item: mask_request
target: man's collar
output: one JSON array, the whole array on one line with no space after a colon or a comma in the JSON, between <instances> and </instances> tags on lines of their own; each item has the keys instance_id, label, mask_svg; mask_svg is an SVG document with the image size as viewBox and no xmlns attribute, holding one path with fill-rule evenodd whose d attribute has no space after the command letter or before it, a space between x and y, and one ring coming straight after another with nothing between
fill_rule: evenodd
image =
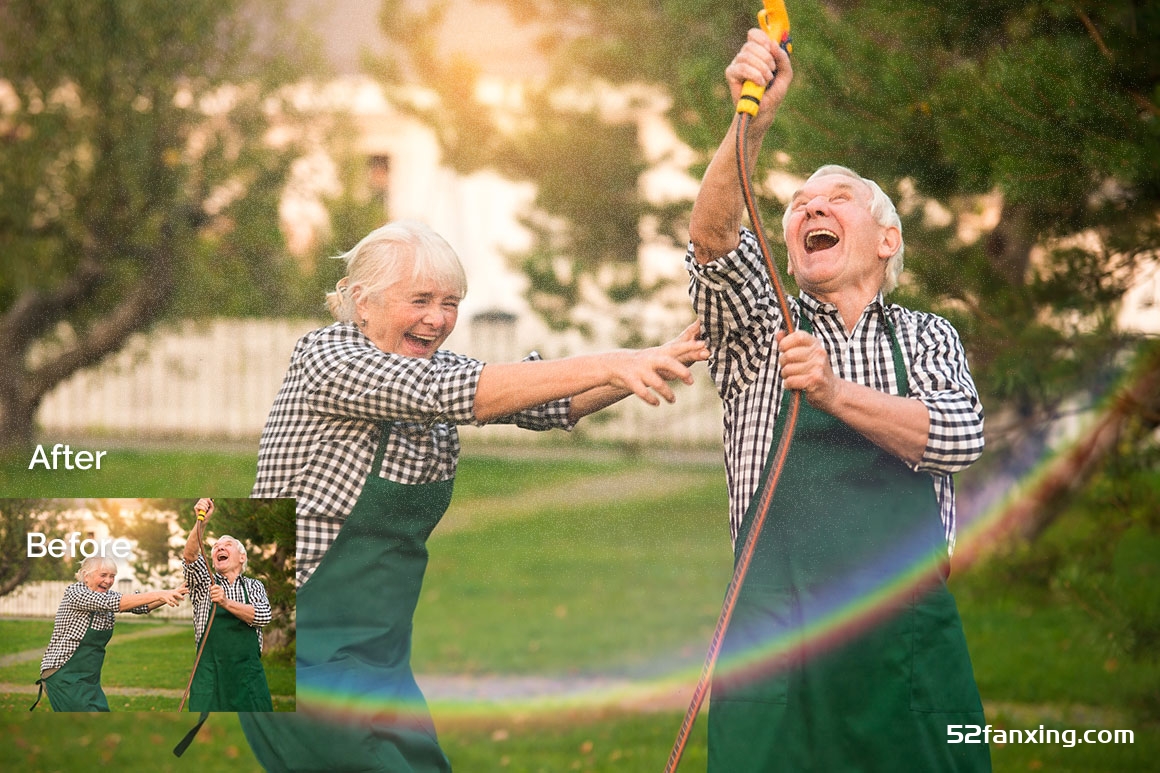
<instances>
[{"instance_id":1,"label":"man's collar","mask_svg":"<svg viewBox=\"0 0 1160 773\"><path fill-rule=\"evenodd\" d=\"M833 315L838 313L838 308L836 304L822 301L814 297L804 290L799 290L799 299L812 315L819 313ZM885 308L884 298L881 290L867 305L862 313L863 317L868 312L876 312Z\"/></svg>"}]
</instances>

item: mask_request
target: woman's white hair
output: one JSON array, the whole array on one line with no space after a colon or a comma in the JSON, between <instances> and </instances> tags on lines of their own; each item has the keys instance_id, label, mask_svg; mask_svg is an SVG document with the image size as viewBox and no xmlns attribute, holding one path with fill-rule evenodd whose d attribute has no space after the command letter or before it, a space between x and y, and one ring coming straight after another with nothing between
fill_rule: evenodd
<instances>
[{"instance_id":1,"label":"woman's white hair","mask_svg":"<svg viewBox=\"0 0 1160 773\"><path fill-rule=\"evenodd\" d=\"M431 228L418 221L402 220L389 223L374 230L349 251L335 258L345 260L348 274L337 282L335 291L327 293L327 304L335 319L341 322L356 322L356 300L361 296L375 295L406 277L408 270L412 279L430 279L458 293L461 298L467 293L467 283L463 266L451 246Z\"/></svg>"},{"instance_id":2,"label":"woman's white hair","mask_svg":"<svg viewBox=\"0 0 1160 773\"><path fill-rule=\"evenodd\" d=\"M231 542L236 546L241 556L242 563L241 570L243 574L248 564L247 552L243 543L239 540L227 534L220 537L214 542L214 548L220 542L226 541Z\"/></svg>"},{"instance_id":3,"label":"woman's white hair","mask_svg":"<svg viewBox=\"0 0 1160 773\"><path fill-rule=\"evenodd\" d=\"M94 555L86 558L82 561L78 570L75 575L77 581L83 583L87 576L103 568L111 568L115 573L117 569L116 563L109 557L101 555Z\"/></svg>"},{"instance_id":4,"label":"woman's white hair","mask_svg":"<svg viewBox=\"0 0 1160 773\"><path fill-rule=\"evenodd\" d=\"M843 175L861 181L870 189L872 196L869 211L879 226L897 228L899 233L899 246L895 253L888 259L882 289L883 296L896 289L903 267L904 243L902 237L901 221L894 204L890 198L876 182L862 176L845 166L831 164L820 167L808 178L807 182L823 175L836 174ZM782 220L784 239L792 211L788 206Z\"/></svg>"}]
</instances>

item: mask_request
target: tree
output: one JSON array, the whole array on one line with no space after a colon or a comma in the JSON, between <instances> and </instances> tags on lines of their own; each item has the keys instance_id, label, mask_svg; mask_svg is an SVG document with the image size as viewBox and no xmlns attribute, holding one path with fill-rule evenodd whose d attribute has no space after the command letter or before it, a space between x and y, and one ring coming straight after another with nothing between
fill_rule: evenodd
<instances>
[{"instance_id":1,"label":"tree","mask_svg":"<svg viewBox=\"0 0 1160 773\"><path fill-rule=\"evenodd\" d=\"M62 500L40 499L19 499L14 498L0 500L0 597L9 594L25 583L30 581L68 579L75 570L74 561L49 555L32 559L28 554L27 535L33 532L45 535L45 540L60 539L64 533L58 518Z\"/></svg>"},{"instance_id":2,"label":"tree","mask_svg":"<svg viewBox=\"0 0 1160 773\"><path fill-rule=\"evenodd\" d=\"M1160 42L1160 8L1128 0L1106 3L994 0L952 6L927 0L790 1L796 82L766 143L758 179L773 170L805 175L823 163L843 163L880 182L903 207L908 267L899 302L938 311L955 321L970 351L973 373L985 394L992 436L1043 445L1046 428L1065 400L1084 390L1097 394L1112 383L1135 339L1114 326L1120 301L1141 263L1160 243L1160 68L1152 53ZM699 0L669 3L529 0L500 0L520 19L544 29L543 50L553 64L542 80L543 93L559 92L565 84L646 84L671 98L670 118L681 137L707 160L733 116L722 74L761 5L723 7ZM455 128L488 112L464 97L465 78L439 113L444 141L487 148L494 165L536 181L541 220L563 220L570 239L540 240L527 260L536 293L557 295L556 309L576 302L578 277L595 276L608 265L604 249L591 260L584 244L611 204L638 215L648 206L622 207L637 196L639 169L617 155L625 173L620 180L601 171L610 154L602 134L553 143L554 123L533 113L526 134L494 129L481 140ZM440 61L429 48L416 54L424 66L414 69L447 94L448 72L471 73L462 63ZM590 208L572 206L560 190L589 188ZM777 224L781 204L767 194L762 203L767 226ZM621 255L635 256L636 234L620 227ZM968 221L980 222L983 212L993 218L964 238ZM661 229L683 245L680 227ZM555 105L554 120L567 120L568 111Z\"/></svg>"},{"instance_id":3,"label":"tree","mask_svg":"<svg viewBox=\"0 0 1160 773\"><path fill-rule=\"evenodd\" d=\"M0 249L5 263L0 282L0 448L11 449L31 443L35 413L42 398L61 380L117 351L132 333L149 328L175 303L185 311L206 315L240 306L252 314L297 306L297 269L286 256L278 227L277 204L296 150L292 144L276 147L266 140L273 122L294 117L280 89L295 78L312 47L280 24L279 2L153 3L140 0L67 0L47 4L30 0L0 2Z\"/></svg>"}]
</instances>

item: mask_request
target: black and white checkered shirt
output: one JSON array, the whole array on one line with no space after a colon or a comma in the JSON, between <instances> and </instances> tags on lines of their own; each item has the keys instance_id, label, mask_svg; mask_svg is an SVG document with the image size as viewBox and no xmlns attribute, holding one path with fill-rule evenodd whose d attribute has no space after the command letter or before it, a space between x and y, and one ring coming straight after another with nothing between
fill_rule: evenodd
<instances>
[{"instance_id":1,"label":"black and white checkered shirt","mask_svg":"<svg viewBox=\"0 0 1160 773\"><path fill-rule=\"evenodd\" d=\"M224 588L227 598L233 601L253 606L255 610L254 621L249 625L257 630L259 650L262 644L262 626L269 624L272 618L271 607L263 583L259 580L241 575L231 584L221 575L215 572L212 580ZM200 642L208 622L210 612L214 602L210 601L211 575L204 558L199 554L193 563L183 563L183 573L194 612L195 642ZM219 611L218 616L224 612Z\"/></svg>"},{"instance_id":2,"label":"black and white checkered shirt","mask_svg":"<svg viewBox=\"0 0 1160 773\"><path fill-rule=\"evenodd\" d=\"M122 594L113 591L101 592L93 591L83 583L77 582L67 587L56 614L53 632L41 664L41 671L63 666L75 652L90 626L98 630L112 630L115 624L115 613L119 611ZM145 614L149 612L147 604L128 610L135 614Z\"/></svg>"},{"instance_id":3,"label":"black and white checkered shirt","mask_svg":"<svg viewBox=\"0 0 1160 773\"><path fill-rule=\"evenodd\" d=\"M913 469L931 473L949 550L953 551L955 537L954 474L976 461L983 449L983 410L957 332L943 317L884 304L881 293L867 306L852 333L848 333L835 305L821 303L804 292L788 301L796 324L804 310L813 322L814 334L826 348L833 371L840 377L890 394L899 394L886 318L895 326L908 377L910 396L921 401L929 410L930 430L923 458ZM690 243L685 262L691 276L690 293L711 353L708 365L724 405L725 460L730 498L730 527L734 541L770 450L783 390L774 335L782 326L782 317L753 233L742 228L740 246L730 254L704 265L697 263Z\"/></svg>"},{"instance_id":4,"label":"black and white checkered shirt","mask_svg":"<svg viewBox=\"0 0 1160 773\"><path fill-rule=\"evenodd\" d=\"M379 422L392 422L382 467L374 473L399 484L422 484L454 478L460 446L455 424L477 424L473 412L475 392L484 362L441 350L428 360L386 353L376 347L353 323L337 323L306 334L296 345L289 366L266 423L260 443L257 478L251 496L263 498L296 497L297 531L296 568L299 587L311 576L356 503L370 469L380 435ZM530 430L572 427L567 418L571 400L564 399L521 412L495 423L513 423Z\"/></svg>"}]
</instances>

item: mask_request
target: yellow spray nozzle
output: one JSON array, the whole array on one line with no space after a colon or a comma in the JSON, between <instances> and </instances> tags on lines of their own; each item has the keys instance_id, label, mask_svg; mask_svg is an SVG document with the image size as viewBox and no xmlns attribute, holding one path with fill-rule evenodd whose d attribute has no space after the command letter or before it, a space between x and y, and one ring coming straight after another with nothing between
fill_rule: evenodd
<instances>
[{"instance_id":1,"label":"yellow spray nozzle","mask_svg":"<svg viewBox=\"0 0 1160 773\"><path fill-rule=\"evenodd\" d=\"M764 8L757 15L757 19L760 26L767 35L789 53L792 53L792 42L790 36L790 23L787 10L783 0L764 0Z\"/></svg>"},{"instance_id":2,"label":"yellow spray nozzle","mask_svg":"<svg viewBox=\"0 0 1160 773\"><path fill-rule=\"evenodd\" d=\"M757 15L758 24L767 35L788 53L792 53L792 44L790 36L790 23L784 0L764 0L764 7ZM747 81L743 86L737 105L737 112L755 116L767 86Z\"/></svg>"}]
</instances>

